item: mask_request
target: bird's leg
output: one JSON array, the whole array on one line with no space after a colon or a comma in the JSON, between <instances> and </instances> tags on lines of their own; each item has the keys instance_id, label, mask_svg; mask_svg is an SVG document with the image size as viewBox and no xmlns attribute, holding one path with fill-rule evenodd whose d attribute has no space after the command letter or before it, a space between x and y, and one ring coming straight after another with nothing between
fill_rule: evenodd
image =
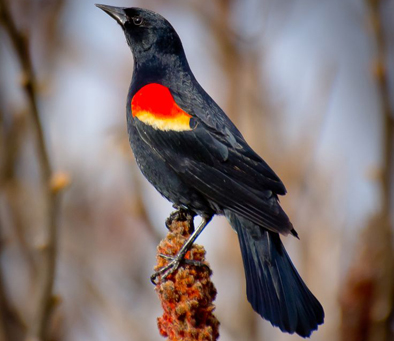
<instances>
[{"instance_id":1,"label":"bird's leg","mask_svg":"<svg viewBox=\"0 0 394 341\"><path fill-rule=\"evenodd\" d=\"M164 279L177 270L184 258L186 254L192 245L199 235L210 221L212 217L202 217L202 221L198 227L193 232L188 239L183 245L177 254L173 257L165 255L161 255L165 258L172 259L167 265L154 273L151 277L151 282L156 285L155 280L159 275L163 279ZM195 264L201 265L201 263L191 261Z\"/></svg>"}]
</instances>

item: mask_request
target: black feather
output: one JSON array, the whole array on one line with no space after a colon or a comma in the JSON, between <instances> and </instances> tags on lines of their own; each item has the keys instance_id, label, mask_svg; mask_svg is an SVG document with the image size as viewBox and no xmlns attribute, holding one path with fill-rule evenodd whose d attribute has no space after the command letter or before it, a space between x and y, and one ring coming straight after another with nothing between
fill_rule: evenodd
<instances>
[{"instance_id":1,"label":"black feather","mask_svg":"<svg viewBox=\"0 0 394 341\"><path fill-rule=\"evenodd\" d=\"M243 259L247 288L247 297L254 310L274 325L279 327L283 331L290 333L296 333L303 337L308 337L324 320L324 312L320 303L309 290L299 275L291 261L282 243L278 234L264 229L249 221L229 211L225 211L225 215L238 234Z\"/></svg>"},{"instance_id":2,"label":"black feather","mask_svg":"<svg viewBox=\"0 0 394 341\"><path fill-rule=\"evenodd\" d=\"M162 131L145 124L135 118L135 126L141 137L150 147L154 149L182 180L219 208L228 209L270 230L286 235L294 230L290 220L279 204L277 197L268 187L260 184L266 183L266 177L256 171L252 171L252 167L238 161L238 166L243 168L246 172L249 168L249 175L234 169L234 160L243 155L237 154L229 146L225 154L223 144L218 141L201 126L193 130L181 132L169 131Z\"/></svg>"}]
</instances>

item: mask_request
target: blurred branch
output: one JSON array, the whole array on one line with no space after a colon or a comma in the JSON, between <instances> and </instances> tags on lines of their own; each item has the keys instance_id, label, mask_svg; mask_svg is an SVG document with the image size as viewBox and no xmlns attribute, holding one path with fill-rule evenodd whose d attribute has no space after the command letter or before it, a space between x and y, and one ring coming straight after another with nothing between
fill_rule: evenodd
<instances>
[{"instance_id":1,"label":"blurred branch","mask_svg":"<svg viewBox=\"0 0 394 341\"><path fill-rule=\"evenodd\" d=\"M36 83L30 56L27 37L22 34L17 28L9 10L5 3L5 0L0 0L0 19L13 45L22 69L22 77L21 82L28 99L34 124L35 131L38 145L38 151L40 164L42 171L42 179L45 184L51 175L51 169L47 150L46 146L41 122L37 104L37 100Z\"/></svg>"},{"instance_id":2,"label":"blurred branch","mask_svg":"<svg viewBox=\"0 0 394 341\"><path fill-rule=\"evenodd\" d=\"M383 215L379 214L372 217L363 232L356 248L357 252L346 277L345 282L339 293L341 313L342 313L340 333L341 340L346 341L373 341L377 340L382 341L389 341L393 339L390 333L390 316L392 311L393 269L393 258L391 250L392 239L389 221Z\"/></svg>"},{"instance_id":3,"label":"blurred branch","mask_svg":"<svg viewBox=\"0 0 394 341\"><path fill-rule=\"evenodd\" d=\"M51 309L52 307L51 301L55 272L56 246L56 219L58 206L58 202L56 192L52 190L50 185L52 172L37 103L36 81L30 56L28 40L17 28L5 0L0 0L0 20L13 45L22 70L22 86L28 100L32 119L32 127L36 137L38 161L41 172L41 179L43 186L43 190L47 203L48 214L45 229L47 240L45 244L39 249L42 251L42 259L40 263L38 292L37 296L38 300L36 311L32 322L29 326L27 336L33 340L44 340L44 335L49 323Z\"/></svg>"},{"instance_id":4,"label":"blurred branch","mask_svg":"<svg viewBox=\"0 0 394 341\"><path fill-rule=\"evenodd\" d=\"M18 158L22 143L22 139L26 133L26 118L24 114L16 114L11 117L10 127L6 129L2 112L0 111L0 144L3 148L0 147L0 186L4 191L6 201L9 203L8 210L12 219L16 237L22 254L27 264L33 275L35 275L37 271L37 266L30 254L30 247L25 235L25 226L24 226L21 212L19 211L18 198L23 190L22 186L18 182L15 175L15 171Z\"/></svg>"},{"instance_id":5,"label":"blurred branch","mask_svg":"<svg viewBox=\"0 0 394 341\"><path fill-rule=\"evenodd\" d=\"M393 140L394 134L393 130L394 126L394 115L393 110L390 105L390 94L388 80L388 74L387 69L388 65L387 54L387 49L384 31L382 25L382 19L381 17L382 5L386 2L381 0L366 0L368 5L373 34L376 45L376 53L374 69L377 85L379 92L383 117L383 158L384 156L383 173L382 185L383 193L383 214L388 216L391 206L391 202L392 198L390 188L392 172L393 172Z\"/></svg>"},{"instance_id":6,"label":"blurred branch","mask_svg":"<svg viewBox=\"0 0 394 341\"><path fill-rule=\"evenodd\" d=\"M382 181L383 201L382 210L383 224L380 225L381 235L386 238L386 248L381 247L387 254L386 262L382 264L387 264L384 269L385 281L378 288L378 301L382 302L387 302L387 314L379 323L373 336L383 337L387 340L392 340L394 336L394 332L392 328L392 321L394 318L394 291L393 287L394 281L394 252L392 243L393 239L393 231L391 211L392 205L392 186L394 147L393 148L394 136L394 111L390 104L390 94L388 80L388 69L387 46L382 21L382 6L388 3L387 1L379 0L367 0L372 26L374 36L376 43L376 55L375 74L382 107L383 121L383 139L382 143L383 155L383 174Z\"/></svg>"},{"instance_id":7,"label":"blurred branch","mask_svg":"<svg viewBox=\"0 0 394 341\"><path fill-rule=\"evenodd\" d=\"M22 334L26 329L26 325L21 316L15 311L11 308L7 299L6 290L4 285L3 274L0 268L0 341L7 341L22 340ZM0 256L2 255L4 242L2 233L0 235ZM2 222L0 220L0 231L2 232L3 230Z\"/></svg>"},{"instance_id":8,"label":"blurred branch","mask_svg":"<svg viewBox=\"0 0 394 341\"><path fill-rule=\"evenodd\" d=\"M394 311L394 290L394 271L393 237L390 210L392 206L392 197L393 147L393 114L390 102L387 68L387 50L381 15L383 0L366 0L366 4L370 21L372 25L373 38L376 45L376 55L374 61L374 74L380 98L383 125L382 144L382 179L381 183L382 199L380 213L370 221L363 234L356 258L351 267L346 280L346 284L341 294L342 324L341 333L342 339L347 341L356 340L379 340L386 341L394 339L391 323Z\"/></svg>"}]
</instances>

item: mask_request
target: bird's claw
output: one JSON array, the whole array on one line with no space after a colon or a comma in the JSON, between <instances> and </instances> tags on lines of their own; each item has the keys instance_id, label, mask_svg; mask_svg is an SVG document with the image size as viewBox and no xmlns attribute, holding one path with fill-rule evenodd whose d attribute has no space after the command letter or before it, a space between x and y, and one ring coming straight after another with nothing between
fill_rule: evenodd
<instances>
[{"instance_id":1,"label":"bird's claw","mask_svg":"<svg viewBox=\"0 0 394 341\"><path fill-rule=\"evenodd\" d=\"M168 264L157 271L151 276L151 281L154 285L158 284L156 283L156 279L159 275L163 281L164 280L179 268L181 261L182 260L177 258L179 257L173 257L161 254L160 255L161 257L166 259L171 260Z\"/></svg>"},{"instance_id":2,"label":"bird's claw","mask_svg":"<svg viewBox=\"0 0 394 341\"><path fill-rule=\"evenodd\" d=\"M167 279L166 278L177 270L182 262L186 264L191 265L198 267L204 267L211 275L211 270L208 265L207 265L203 262L195 260L186 259L177 257L167 256L169 255L160 254L160 257L170 260L169 264L168 264L157 271L150 277L152 284L156 285L156 278L160 276L162 281L163 280Z\"/></svg>"}]
</instances>

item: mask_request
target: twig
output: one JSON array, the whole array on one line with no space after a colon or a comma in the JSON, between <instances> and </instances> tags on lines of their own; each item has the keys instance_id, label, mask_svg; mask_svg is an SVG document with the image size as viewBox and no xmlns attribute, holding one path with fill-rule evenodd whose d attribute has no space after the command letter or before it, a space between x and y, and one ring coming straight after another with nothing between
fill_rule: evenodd
<instances>
[{"instance_id":1,"label":"twig","mask_svg":"<svg viewBox=\"0 0 394 341\"><path fill-rule=\"evenodd\" d=\"M374 67L375 77L377 83L381 104L381 109L383 116L383 155L384 159L382 184L383 194L383 214L388 215L390 210L391 204L390 186L393 168L393 159L394 113L390 103L390 96L387 67L388 63L387 58L387 50L380 12L381 12L384 1L378 0L367 0L368 5L371 18L372 29L377 48Z\"/></svg>"},{"instance_id":2,"label":"twig","mask_svg":"<svg viewBox=\"0 0 394 341\"><path fill-rule=\"evenodd\" d=\"M14 228L15 234L21 253L25 260L32 275L35 276L37 271L37 265L33 256L31 258L31 249L25 234L26 227L23 221L18 202L20 196L23 189L19 184L17 180L16 170L19 155L22 145L22 141L26 131L26 115L22 114L14 114L7 130L2 124L3 114L0 109L0 130L3 128L3 132L0 137L0 191L2 188L7 203L6 209L10 214L10 219Z\"/></svg>"},{"instance_id":3,"label":"twig","mask_svg":"<svg viewBox=\"0 0 394 341\"><path fill-rule=\"evenodd\" d=\"M373 32L376 43L375 78L379 92L383 117L383 134L382 147L383 153L382 196L382 216L385 223L380 226L380 231L375 232L390 240L385 249L381 246L382 251L386 253L386 265L383 269L384 277L384 282L378 289L379 292L377 300L381 302L389 301L386 315L382 322L383 326L380 336L384 335L387 340L392 340L393 336L392 322L394 318L394 292L393 285L394 281L393 270L394 252L392 242L393 238L391 214L392 202L392 186L394 166L393 154L394 150L394 110L391 106L390 101L390 93L388 81L388 70L387 48L384 30L382 26L382 8L387 2L380 0L367 0L372 27Z\"/></svg>"},{"instance_id":4,"label":"twig","mask_svg":"<svg viewBox=\"0 0 394 341\"><path fill-rule=\"evenodd\" d=\"M13 45L22 70L22 86L27 98L31 112L32 124L36 139L38 160L41 172L41 179L43 186L48 209L48 214L45 229L47 240L41 249L42 253L42 259L40 263L39 276L39 283L37 296L38 300L37 307L32 323L28 326L27 339L32 340L44 340L45 331L49 323L51 308L51 301L55 272L56 248L56 219L58 207L58 201L57 192L53 191L50 185L52 172L37 103L37 99L36 82L32 65L27 39L17 28L9 10L4 0L0 0L0 21L4 27Z\"/></svg>"},{"instance_id":5,"label":"twig","mask_svg":"<svg viewBox=\"0 0 394 341\"><path fill-rule=\"evenodd\" d=\"M7 299L6 295L6 291L2 272L0 270L0 341L4 341L19 340L21 335L26 331L26 324L22 317L18 313L17 311L11 308ZM3 251L3 242L1 234L0 237L0 255ZM2 227L0 226L0 232Z\"/></svg>"},{"instance_id":6,"label":"twig","mask_svg":"<svg viewBox=\"0 0 394 341\"><path fill-rule=\"evenodd\" d=\"M342 320L341 335L342 339L347 341L364 339L365 340L393 340L391 321L394 313L393 266L394 254L392 242L393 235L390 213L392 196L391 191L391 186L393 166L393 114L390 106L387 73L386 43L382 26L381 13L383 1L379 0L366 0L366 4L370 21L372 25L373 38L376 44L376 54L374 62L374 75L380 98L383 127L383 135L381 148L383 157L381 186L382 196L382 204L381 211L371 219L362 236L360 245L357 249L356 259L351 266L341 296Z\"/></svg>"}]
</instances>

